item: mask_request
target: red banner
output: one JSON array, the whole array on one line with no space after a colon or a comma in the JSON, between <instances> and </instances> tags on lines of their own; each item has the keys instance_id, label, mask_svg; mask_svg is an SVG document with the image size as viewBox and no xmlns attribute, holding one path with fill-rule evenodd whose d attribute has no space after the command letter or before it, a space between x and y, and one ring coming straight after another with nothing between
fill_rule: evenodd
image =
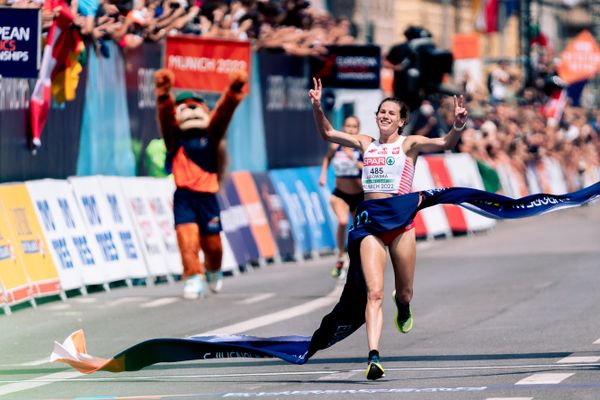
<instances>
[{"instance_id":1,"label":"red banner","mask_svg":"<svg viewBox=\"0 0 600 400\"><path fill-rule=\"evenodd\" d=\"M164 67L173 71L175 75L174 88L210 92L224 92L230 84L229 74L236 70L243 70L250 74L250 45L248 41L243 41L201 38L193 36L167 36L164 59ZM249 91L249 85L245 85L245 92Z\"/></svg>"}]
</instances>

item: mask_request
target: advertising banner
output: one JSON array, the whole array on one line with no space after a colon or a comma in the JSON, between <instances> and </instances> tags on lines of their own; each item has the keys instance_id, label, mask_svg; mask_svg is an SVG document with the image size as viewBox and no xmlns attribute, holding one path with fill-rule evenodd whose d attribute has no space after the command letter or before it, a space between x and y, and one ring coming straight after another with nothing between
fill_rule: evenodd
<instances>
[{"instance_id":1,"label":"advertising banner","mask_svg":"<svg viewBox=\"0 0 600 400\"><path fill-rule=\"evenodd\" d=\"M311 178L312 182L314 182L321 200L321 202L329 227L332 236L335 240L337 233L337 226L338 222L337 217L331 206L331 194L335 187L335 173L330 163L330 167L327 172L327 184L323 186L318 185L321 173L321 167L307 167L306 169ZM352 217L350 214L349 219L349 223L352 222Z\"/></svg>"},{"instance_id":2,"label":"advertising banner","mask_svg":"<svg viewBox=\"0 0 600 400\"><path fill-rule=\"evenodd\" d=\"M131 229L120 230L114 221L122 221L126 213L119 200L113 192L105 193L98 177L73 177L69 178L79 207L84 217L85 223L91 238L100 248L108 280L110 282L132 278L144 278L147 274L144 265L139 266L142 262L142 255L133 233Z\"/></svg>"},{"instance_id":3,"label":"advertising banner","mask_svg":"<svg viewBox=\"0 0 600 400\"><path fill-rule=\"evenodd\" d=\"M138 177L137 179L143 179L148 188L148 199L150 206L150 210L159 229L165 251L166 261L166 266L171 273L180 275L183 271L183 268L174 226L173 203L173 196L175 188L173 180L169 178L144 178Z\"/></svg>"},{"instance_id":4,"label":"advertising banner","mask_svg":"<svg viewBox=\"0 0 600 400\"><path fill-rule=\"evenodd\" d=\"M379 46L373 45L344 45L342 46L327 46L328 54L318 57L311 57L311 76L315 76L320 78L324 88L380 89L381 55L381 50Z\"/></svg>"},{"instance_id":5,"label":"advertising banner","mask_svg":"<svg viewBox=\"0 0 600 400\"><path fill-rule=\"evenodd\" d=\"M229 74L236 70L245 70L250 76L250 42L244 41L219 39L180 35L174 36L168 35L166 41L163 65L174 72L175 76L174 88L210 92L222 92L226 90L230 82ZM246 85L244 91L249 92L249 85Z\"/></svg>"},{"instance_id":6,"label":"advertising banner","mask_svg":"<svg viewBox=\"0 0 600 400\"><path fill-rule=\"evenodd\" d=\"M55 265L49 252L48 245L39 223L25 184L0 185L0 198L14 242L14 249L17 260L21 263L27 277L29 278L33 296L42 296L60 293L60 285L58 273Z\"/></svg>"},{"instance_id":7,"label":"advertising banner","mask_svg":"<svg viewBox=\"0 0 600 400\"><path fill-rule=\"evenodd\" d=\"M262 204L267 216L270 227L278 248L280 256L285 260L294 256L295 247L291 224L284 207L282 197L276 191L267 173L254 173L253 176Z\"/></svg>"},{"instance_id":8,"label":"advertising banner","mask_svg":"<svg viewBox=\"0 0 600 400\"><path fill-rule=\"evenodd\" d=\"M291 224L295 246L294 256L297 262L301 260L313 250L311 239L309 223L303 210L303 206L295 186L295 180L289 169L277 169L269 172L269 176L276 192L282 200L284 208Z\"/></svg>"},{"instance_id":9,"label":"advertising banner","mask_svg":"<svg viewBox=\"0 0 600 400\"><path fill-rule=\"evenodd\" d=\"M41 45L40 41L41 29L41 11L37 8L22 8L0 7L0 76L3 78L37 78L41 60Z\"/></svg>"},{"instance_id":10,"label":"advertising banner","mask_svg":"<svg viewBox=\"0 0 600 400\"><path fill-rule=\"evenodd\" d=\"M294 169L297 177L296 186L301 199L304 205L304 209L311 224L311 232L315 237L316 249L321 250L334 250L336 247L335 237L329 223L326 210L331 206L321 198L318 180L313 180L313 176L309 171L309 167ZM321 169L318 167L312 167L314 168Z\"/></svg>"},{"instance_id":11,"label":"advertising banner","mask_svg":"<svg viewBox=\"0 0 600 400\"><path fill-rule=\"evenodd\" d=\"M15 249L15 241L9 228L8 224L6 212L0 201L0 282L1 286L0 291L2 295L2 301L9 305L16 304L29 300L32 296L32 292L28 278L23 268L21 260L17 260L17 255Z\"/></svg>"},{"instance_id":12,"label":"advertising banner","mask_svg":"<svg viewBox=\"0 0 600 400\"><path fill-rule=\"evenodd\" d=\"M261 257L258 248L257 244L251 230L251 224L232 179L228 179L223 186L222 194L226 197L229 204L229 208L228 212L231 217L235 218L238 232L239 231L245 247L246 254L248 258L247 262L250 261L256 261Z\"/></svg>"},{"instance_id":13,"label":"advertising banner","mask_svg":"<svg viewBox=\"0 0 600 400\"><path fill-rule=\"evenodd\" d=\"M235 205L230 204L228 197L223 193L218 193L218 199L221 210L221 220L223 231L227 239L236 260L238 266L243 266L250 262L252 258L245 242L244 235L241 230L245 223L247 228L247 218L242 208L239 204Z\"/></svg>"},{"instance_id":14,"label":"advertising banner","mask_svg":"<svg viewBox=\"0 0 600 400\"><path fill-rule=\"evenodd\" d=\"M258 54L258 64L260 75L260 86L262 101L262 111L264 126L268 169L306 166L320 164L327 150L328 144L321 139L315 127L310 102L307 95L308 89L312 82L308 72L308 59L304 57L291 56L284 53L272 53L261 50Z\"/></svg>"},{"instance_id":15,"label":"advertising banner","mask_svg":"<svg viewBox=\"0 0 600 400\"><path fill-rule=\"evenodd\" d=\"M100 249L95 241L91 240L76 201L70 184L65 180L45 179L25 182L31 197L46 238L51 245L50 250L59 273L62 288L66 290L78 287L77 282L81 281L85 285L96 285L108 282L104 264L101 257Z\"/></svg>"},{"instance_id":16,"label":"advertising banner","mask_svg":"<svg viewBox=\"0 0 600 400\"><path fill-rule=\"evenodd\" d=\"M415 226L417 237L423 237L432 238L444 236L450 237L452 233L442 205L436 205L420 210L417 214L415 221ZM420 191L432 189L436 187L435 183L431 176L427 162L417 162L415 169L412 191Z\"/></svg>"},{"instance_id":17,"label":"advertising banner","mask_svg":"<svg viewBox=\"0 0 600 400\"><path fill-rule=\"evenodd\" d=\"M459 154L448 154L444 155L445 162L450 176L452 180L452 186L467 187L484 190L483 182L475 161L468 153L461 153ZM496 224L495 220L482 216L466 209L461 209L465 217L469 231L476 231L490 229Z\"/></svg>"},{"instance_id":18,"label":"advertising banner","mask_svg":"<svg viewBox=\"0 0 600 400\"><path fill-rule=\"evenodd\" d=\"M121 178L109 178L101 177L102 180L108 179L112 180L117 179L120 184L121 191L124 197L123 202L129 214L133 226L137 233L141 250L145 260L145 264L150 275L155 276L165 276L172 272L167 267L167 258L165 245L160 227L157 223L151 210L150 192L152 194L152 178L125 177ZM155 206L161 207L160 203L154 203ZM104 184L109 182L103 182L103 186L109 186ZM159 209L158 211L166 212Z\"/></svg>"},{"instance_id":19,"label":"advertising banner","mask_svg":"<svg viewBox=\"0 0 600 400\"><path fill-rule=\"evenodd\" d=\"M558 66L558 74L568 85L579 81L593 78L600 69L600 47L592 34L588 31L584 30L567 44L566 48L560 55L560 63Z\"/></svg>"},{"instance_id":20,"label":"advertising banner","mask_svg":"<svg viewBox=\"0 0 600 400\"><path fill-rule=\"evenodd\" d=\"M248 218L251 231L259 251L260 256L265 259L271 259L276 256L277 250L267 217L259 196L257 188L251 174L246 171L233 172L229 177L236 189L239 198L244 208Z\"/></svg>"},{"instance_id":21,"label":"advertising banner","mask_svg":"<svg viewBox=\"0 0 600 400\"><path fill-rule=\"evenodd\" d=\"M424 158L427 162L430 173L436 188L452 187L453 183L445 162L443 156L425 156ZM444 204L443 207L445 213L452 232L457 233L467 233L469 229L462 209L457 206L449 204Z\"/></svg>"}]
</instances>

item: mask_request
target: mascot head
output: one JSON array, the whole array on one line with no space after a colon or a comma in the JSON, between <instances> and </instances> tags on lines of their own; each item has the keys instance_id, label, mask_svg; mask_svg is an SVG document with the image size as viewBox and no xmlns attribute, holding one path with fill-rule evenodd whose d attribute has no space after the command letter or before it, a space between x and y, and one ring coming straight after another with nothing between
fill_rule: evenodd
<instances>
[{"instance_id":1,"label":"mascot head","mask_svg":"<svg viewBox=\"0 0 600 400\"><path fill-rule=\"evenodd\" d=\"M178 126L183 132L191 134L194 133L198 133L208 127L210 120L209 110L203 98L191 92L183 92L178 94L175 100L176 118Z\"/></svg>"}]
</instances>

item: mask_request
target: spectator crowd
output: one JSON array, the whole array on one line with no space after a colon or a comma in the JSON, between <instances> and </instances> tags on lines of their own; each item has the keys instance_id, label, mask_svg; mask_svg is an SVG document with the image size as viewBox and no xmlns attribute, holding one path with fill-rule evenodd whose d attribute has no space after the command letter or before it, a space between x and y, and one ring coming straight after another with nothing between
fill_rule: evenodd
<instances>
[{"instance_id":1,"label":"spectator crowd","mask_svg":"<svg viewBox=\"0 0 600 400\"><path fill-rule=\"evenodd\" d=\"M542 80L525 87L523 79L516 70L511 70L509 63L501 61L490 73L487 85L474 81L467 73L458 83L466 97L466 104L471 118L456 151L470 153L478 162L483 175L489 177L486 189L513 195L525 195L535 179L536 190L552 192L552 171L561 170L568 192L600 180L600 111L575 105L567 100L558 119L549 118L546 111L549 94L544 87L553 64L543 57L535 68ZM324 54L328 45L356 44L356 29L348 18L335 18L326 12L312 8L309 1L291 0L66 0L74 16L74 23L80 30L85 40L93 44L99 53L108 56L105 41L112 40L126 52L148 41L155 42L169 34L180 33L215 38L249 39L254 50L267 49L303 56ZM447 131L453 119L453 104L451 96L439 96L436 100L425 99L413 113L408 133L437 136ZM1 6L42 8L43 28L47 30L56 16L58 0L0 0ZM506 186L506 170L512 178L510 191Z\"/></svg>"}]
</instances>

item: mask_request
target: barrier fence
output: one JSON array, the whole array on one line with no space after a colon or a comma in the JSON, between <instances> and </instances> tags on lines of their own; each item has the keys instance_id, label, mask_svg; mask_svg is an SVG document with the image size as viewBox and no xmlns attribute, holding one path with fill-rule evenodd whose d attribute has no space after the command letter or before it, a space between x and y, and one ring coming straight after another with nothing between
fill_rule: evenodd
<instances>
[{"instance_id":1,"label":"barrier fence","mask_svg":"<svg viewBox=\"0 0 600 400\"><path fill-rule=\"evenodd\" d=\"M47 179L0 185L0 287L4 314L10 313L12 306L50 295L60 295L64 298L67 290L86 294L88 286L99 285L110 291L110 283L121 281L131 285L133 280L144 280L149 286L163 276L170 283L181 275L182 269L173 223L172 198L175 187L171 178L90 176L65 179ZM329 202L335 179L331 170L328 187L319 187L320 166L271 170L267 172L236 171L230 174L219 195L222 211L224 255L223 270L234 275L250 264L259 265L275 261L299 261L335 252L335 232L337 223ZM437 187L459 186L483 189L483 183L475 161L467 154L425 155L416 167L413 191ZM417 237L425 240L492 229L496 222L459 207L447 205L439 205L419 211L415 220ZM565 181L558 169L549 178L549 188L556 190L565 188ZM502 172L504 179L516 179L515 174L508 169ZM540 180L535 171L531 177ZM530 194L521 192L509 196Z\"/></svg>"}]
</instances>

